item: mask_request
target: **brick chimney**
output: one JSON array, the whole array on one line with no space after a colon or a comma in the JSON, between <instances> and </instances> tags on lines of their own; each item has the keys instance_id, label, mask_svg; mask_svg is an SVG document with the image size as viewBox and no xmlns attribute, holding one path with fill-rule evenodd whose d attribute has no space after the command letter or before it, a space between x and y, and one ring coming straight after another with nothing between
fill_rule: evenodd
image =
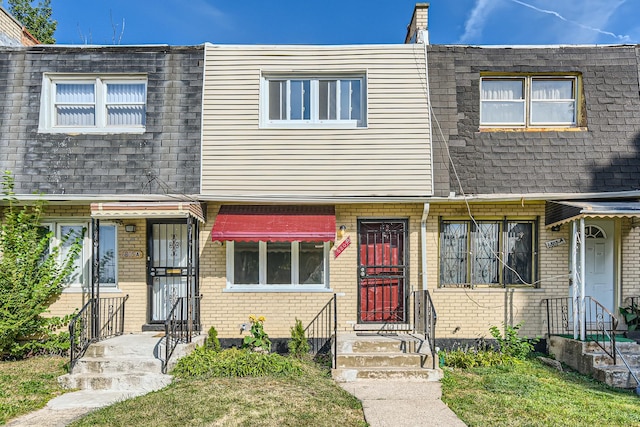
<instances>
[{"instance_id":1,"label":"brick chimney","mask_svg":"<svg viewBox=\"0 0 640 427\"><path fill-rule=\"evenodd\" d=\"M415 43L419 42L428 44L428 40L419 40L419 31L423 30L427 30L428 22L428 13L429 3L417 3L415 6L412 18L410 23L407 27L407 33L404 44Z\"/></svg>"}]
</instances>

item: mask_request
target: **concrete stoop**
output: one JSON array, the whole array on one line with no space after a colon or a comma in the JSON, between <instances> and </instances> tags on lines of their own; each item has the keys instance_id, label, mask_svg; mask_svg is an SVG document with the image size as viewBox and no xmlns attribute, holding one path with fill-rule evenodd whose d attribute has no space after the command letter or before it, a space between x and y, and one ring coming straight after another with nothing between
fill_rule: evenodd
<instances>
[{"instance_id":1,"label":"concrete stoop","mask_svg":"<svg viewBox=\"0 0 640 427\"><path fill-rule=\"evenodd\" d=\"M91 344L82 358L77 361L72 373L61 376L58 380L61 386L68 389L119 391L126 391L138 394L158 390L170 384L172 380L171 376L162 373L162 363L161 359L164 355L164 338L156 333L144 333L124 335L99 342ZM195 342L177 347L169 366L173 366L178 358L189 353L195 346Z\"/></svg>"},{"instance_id":2,"label":"concrete stoop","mask_svg":"<svg viewBox=\"0 0 640 427\"><path fill-rule=\"evenodd\" d=\"M636 388L638 385L618 355L615 366L612 359L595 342L583 342L562 337L551 336L549 340L549 352L558 360L564 363L580 373L591 376L598 381L613 387L625 389ZM634 342L616 342L616 346L620 351L636 376L640 378L640 345Z\"/></svg>"},{"instance_id":3,"label":"concrete stoop","mask_svg":"<svg viewBox=\"0 0 640 427\"><path fill-rule=\"evenodd\" d=\"M332 373L335 380L339 382L349 382L361 379L394 379L438 381L442 378L442 372L439 368L433 369L433 359L427 342L414 335L406 333L387 333L381 334L352 333L338 335L337 342L337 365Z\"/></svg>"}]
</instances>

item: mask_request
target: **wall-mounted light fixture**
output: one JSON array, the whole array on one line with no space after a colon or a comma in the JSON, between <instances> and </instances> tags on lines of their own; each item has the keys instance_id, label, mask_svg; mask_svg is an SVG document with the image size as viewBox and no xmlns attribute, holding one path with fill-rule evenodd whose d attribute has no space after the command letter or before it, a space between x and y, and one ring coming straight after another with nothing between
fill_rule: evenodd
<instances>
[{"instance_id":1,"label":"wall-mounted light fixture","mask_svg":"<svg viewBox=\"0 0 640 427\"><path fill-rule=\"evenodd\" d=\"M561 225L556 225L551 227L551 231L556 232L560 231Z\"/></svg>"},{"instance_id":2,"label":"wall-mounted light fixture","mask_svg":"<svg viewBox=\"0 0 640 427\"><path fill-rule=\"evenodd\" d=\"M346 225L341 225L339 228L338 234L339 238L342 238L346 232L347 228Z\"/></svg>"},{"instance_id":3,"label":"wall-mounted light fixture","mask_svg":"<svg viewBox=\"0 0 640 427\"><path fill-rule=\"evenodd\" d=\"M125 231L130 233L134 233L136 230L136 225L131 224L127 224L126 226L125 224Z\"/></svg>"}]
</instances>

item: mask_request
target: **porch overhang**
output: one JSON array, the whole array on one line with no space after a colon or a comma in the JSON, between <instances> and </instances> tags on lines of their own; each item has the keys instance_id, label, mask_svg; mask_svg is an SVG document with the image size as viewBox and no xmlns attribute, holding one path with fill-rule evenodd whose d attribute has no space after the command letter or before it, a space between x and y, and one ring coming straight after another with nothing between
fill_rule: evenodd
<instances>
[{"instance_id":1,"label":"porch overhang","mask_svg":"<svg viewBox=\"0 0 640 427\"><path fill-rule=\"evenodd\" d=\"M206 222L202 205L198 202L114 202L110 203L91 203L91 216L95 218L104 219L146 218L164 218L191 217L203 223Z\"/></svg>"},{"instance_id":2,"label":"porch overhang","mask_svg":"<svg viewBox=\"0 0 640 427\"><path fill-rule=\"evenodd\" d=\"M634 200L626 201L547 201L545 211L545 226L549 228L562 225L583 218L636 218L640 217L640 201Z\"/></svg>"},{"instance_id":3,"label":"porch overhang","mask_svg":"<svg viewBox=\"0 0 640 427\"><path fill-rule=\"evenodd\" d=\"M335 240L336 231L335 210L333 206L295 205L222 205L218 213L211 234L213 241L260 241L277 242L310 241L322 242Z\"/></svg>"}]
</instances>

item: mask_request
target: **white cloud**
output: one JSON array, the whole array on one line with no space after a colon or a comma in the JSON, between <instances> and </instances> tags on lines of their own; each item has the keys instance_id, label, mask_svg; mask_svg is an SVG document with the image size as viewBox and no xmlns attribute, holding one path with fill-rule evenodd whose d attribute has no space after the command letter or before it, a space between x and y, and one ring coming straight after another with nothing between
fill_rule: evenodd
<instances>
[{"instance_id":1,"label":"white cloud","mask_svg":"<svg viewBox=\"0 0 640 427\"><path fill-rule=\"evenodd\" d=\"M614 2L610 0L583 0L558 2L554 0L541 0L535 1L511 0L511 2L539 13L550 15L562 25L550 26L544 30L554 31L553 37L557 39L557 43L565 43L630 42L630 37L625 34L618 34L606 29L611 18L616 12L627 0L619 0Z\"/></svg>"},{"instance_id":2,"label":"white cloud","mask_svg":"<svg viewBox=\"0 0 640 427\"><path fill-rule=\"evenodd\" d=\"M465 30L458 42L461 43L468 43L479 38L484 27L486 21L494 9L500 4L502 0L477 0L474 7L465 23Z\"/></svg>"}]
</instances>

